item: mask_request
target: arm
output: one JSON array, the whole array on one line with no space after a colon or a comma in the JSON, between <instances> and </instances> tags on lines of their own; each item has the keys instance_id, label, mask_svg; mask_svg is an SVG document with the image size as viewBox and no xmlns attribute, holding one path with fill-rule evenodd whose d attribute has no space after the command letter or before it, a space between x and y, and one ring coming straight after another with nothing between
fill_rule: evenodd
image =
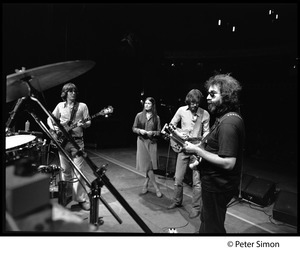
<instances>
[{"instance_id":1,"label":"arm","mask_svg":"<svg viewBox=\"0 0 300 253\"><path fill-rule=\"evenodd\" d=\"M161 117L157 116L157 130L150 131L146 131L149 137L150 136L154 137L156 136L160 136L161 128L160 118Z\"/></svg>"},{"instance_id":2,"label":"arm","mask_svg":"<svg viewBox=\"0 0 300 253\"><path fill-rule=\"evenodd\" d=\"M53 122L52 118L48 117L47 119L47 123L50 128L50 129L54 130L58 130L58 128L55 124L55 122ZM58 104L53 111L52 114L55 118L59 119L59 113Z\"/></svg>"},{"instance_id":3,"label":"arm","mask_svg":"<svg viewBox=\"0 0 300 253\"><path fill-rule=\"evenodd\" d=\"M196 146L187 142L186 143L186 150L189 152L195 153L203 158L207 161L221 168L228 170L232 170L236 163L236 159L238 152L240 140L239 142L239 136L238 131L235 125L230 123L223 124L219 125L218 134L218 140L219 146L217 152L213 153L203 149L201 146L199 147Z\"/></svg>"},{"instance_id":4,"label":"arm","mask_svg":"<svg viewBox=\"0 0 300 253\"><path fill-rule=\"evenodd\" d=\"M85 122L83 122L85 118L86 119L90 118L89 113L89 112L88 108L86 104L82 103L83 109L83 119L78 122L77 123L77 127L87 128L91 126L91 120L89 120Z\"/></svg>"},{"instance_id":5,"label":"arm","mask_svg":"<svg viewBox=\"0 0 300 253\"><path fill-rule=\"evenodd\" d=\"M236 158L234 157L221 157L218 155L207 151L189 142L185 142L185 151L188 153L193 153L201 157L207 161L216 165L217 166L226 170L232 170L234 167L236 162Z\"/></svg>"},{"instance_id":6,"label":"arm","mask_svg":"<svg viewBox=\"0 0 300 253\"><path fill-rule=\"evenodd\" d=\"M139 119L139 115L138 113L135 117L135 119L132 127L132 131L137 134L139 135L140 134L144 134L147 132L143 129L141 129L137 127L138 125Z\"/></svg>"},{"instance_id":7,"label":"arm","mask_svg":"<svg viewBox=\"0 0 300 253\"><path fill-rule=\"evenodd\" d=\"M203 119L204 119L203 122L203 126L202 124L203 130L202 128L203 134L203 139L210 131L210 127L209 125L210 121L210 117L209 113L205 111L205 113Z\"/></svg>"},{"instance_id":8,"label":"arm","mask_svg":"<svg viewBox=\"0 0 300 253\"><path fill-rule=\"evenodd\" d=\"M180 111L180 107L176 112L172 119L170 123L171 124L172 124L175 128L180 121L181 119Z\"/></svg>"}]
</instances>

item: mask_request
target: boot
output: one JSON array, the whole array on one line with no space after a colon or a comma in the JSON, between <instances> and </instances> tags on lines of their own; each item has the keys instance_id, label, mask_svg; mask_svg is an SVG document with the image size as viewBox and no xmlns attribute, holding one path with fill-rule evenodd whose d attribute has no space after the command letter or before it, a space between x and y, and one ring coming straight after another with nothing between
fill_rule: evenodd
<instances>
[{"instance_id":1,"label":"boot","mask_svg":"<svg viewBox=\"0 0 300 253\"><path fill-rule=\"evenodd\" d=\"M183 194L183 186L175 185L174 186L174 193L173 202L169 207L168 205L167 209L173 209L177 207L181 207L182 206Z\"/></svg>"},{"instance_id":2,"label":"boot","mask_svg":"<svg viewBox=\"0 0 300 253\"><path fill-rule=\"evenodd\" d=\"M192 205L192 209L191 212L189 216L190 219L197 217L200 213L200 212L202 205L201 188L201 186L199 185L197 185L193 187Z\"/></svg>"},{"instance_id":3,"label":"boot","mask_svg":"<svg viewBox=\"0 0 300 253\"><path fill-rule=\"evenodd\" d=\"M148 187L149 179L147 176L146 180L143 185L142 192L140 193L145 194L148 192Z\"/></svg>"}]
</instances>

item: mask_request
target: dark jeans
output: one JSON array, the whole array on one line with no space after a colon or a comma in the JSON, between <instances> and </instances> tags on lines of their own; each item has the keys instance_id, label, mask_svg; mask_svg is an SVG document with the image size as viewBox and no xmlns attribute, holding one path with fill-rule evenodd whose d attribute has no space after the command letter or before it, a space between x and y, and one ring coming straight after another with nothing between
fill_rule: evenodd
<instances>
[{"instance_id":1,"label":"dark jeans","mask_svg":"<svg viewBox=\"0 0 300 253\"><path fill-rule=\"evenodd\" d=\"M199 233L227 233L224 226L227 208L227 205L230 201L238 192L236 189L231 191L218 193L214 192L209 192L203 189L202 190L202 209L200 218L201 222Z\"/></svg>"}]
</instances>

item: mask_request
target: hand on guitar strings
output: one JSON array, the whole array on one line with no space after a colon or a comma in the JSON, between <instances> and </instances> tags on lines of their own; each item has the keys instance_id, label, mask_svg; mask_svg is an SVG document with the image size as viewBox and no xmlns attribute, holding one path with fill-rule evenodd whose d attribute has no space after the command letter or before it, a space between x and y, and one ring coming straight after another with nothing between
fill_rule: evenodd
<instances>
[{"instance_id":1,"label":"hand on guitar strings","mask_svg":"<svg viewBox=\"0 0 300 253\"><path fill-rule=\"evenodd\" d=\"M83 127L85 124L85 122L84 122L81 120L77 122L77 127Z\"/></svg>"},{"instance_id":2,"label":"hand on guitar strings","mask_svg":"<svg viewBox=\"0 0 300 253\"><path fill-rule=\"evenodd\" d=\"M183 148L183 152L188 153L197 154L197 150L199 147L199 146L192 143L188 141L185 141Z\"/></svg>"}]
</instances>

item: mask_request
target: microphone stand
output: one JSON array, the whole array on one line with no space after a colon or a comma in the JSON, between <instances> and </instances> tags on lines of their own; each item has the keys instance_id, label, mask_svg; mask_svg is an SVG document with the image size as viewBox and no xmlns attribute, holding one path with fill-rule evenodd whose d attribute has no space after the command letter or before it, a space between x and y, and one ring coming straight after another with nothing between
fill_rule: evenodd
<instances>
[{"instance_id":1,"label":"microphone stand","mask_svg":"<svg viewBox=\"0 0 300 253\"><path fill-rule=\"evenodd\" d=\"M168 172L168 167L169 163L170 153L171 142L169 141L167 156L166 165L165 172L165 176L163 177L159 177L157 178L162 179L169 180L167 179L173 180L173 177L168 177L171 175ZM171 117L172 117L172 106L171 106L164 105L164 106L168 107Z\"/></svg>"},{"instance_id":2,"label":"microphone stand","mask_svg":"<svg viewBox=\"0 0 300 253\"><path fill-rule=\"evenodd\" d=\"M90 182L76 165L73 161L68 154L56 139L52 136L50 132L43 122L37 116L33 111L32 108L28 108L27 110L31 115L44 132L47 134L50 139L54 141L58 148L64 155L68 159L70 163L83 179L91 190L89 194L90 201L91 205L90 214L90 223L98 227L99 223L98 200L100 200L117 220L121 225L122 221L109 205L101 196L101 188L104 184L107 188L114 196L137 223L141 227L144 232L149 233L153 233L149 228L131 207L110 182L106 176L104 172L106 166L99 168L95 165L89 157L79 146L71 136L54 116L49 112L46 109L40 102L40 101L31 94L31 86L29 82L29 78L25 78L27 79L26 83L30 92L29 98L33 101L37 103L40 107L57 125L69 142L75 147L77 151L76 155L83 157L86 162L90 167L94 173L97 178L91 183ZM101 220L100 225L104 222Z\"/></svg>"},{"instance_id":3,"label":"microphone stand","mask_svg":"<svg viewBox=\"0 0 300 253\"><path fill-rule=\"evenodd\" d=\"M27 97L21 97L23 98L19 98L13 110L13 111L10 112L10 116L6 123L6 127L5 132L7 136L10 132L10 128L9 127L15 116L21 105L26 98Z\"/></svg>"}]
</instances>

